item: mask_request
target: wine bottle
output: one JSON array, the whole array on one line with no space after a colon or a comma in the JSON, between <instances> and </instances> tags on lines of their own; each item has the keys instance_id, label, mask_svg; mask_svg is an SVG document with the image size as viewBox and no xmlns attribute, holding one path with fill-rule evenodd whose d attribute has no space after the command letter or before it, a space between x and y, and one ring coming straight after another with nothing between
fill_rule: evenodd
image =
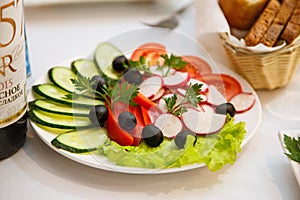
<instances>
[{"instance_id":1,"label":"wine bottle","mask_svg":"<svg viewBox=\"0 0 300 200\"><path fill-rule=\"evenodd\" d=\"M26 112L27 108L26 81L26 75L25 36L24 25L23 0L0 0L0 159L6 158L12 155L22 147L26 139L27 127L27 119Z\"/></svg>"}]
</instances>

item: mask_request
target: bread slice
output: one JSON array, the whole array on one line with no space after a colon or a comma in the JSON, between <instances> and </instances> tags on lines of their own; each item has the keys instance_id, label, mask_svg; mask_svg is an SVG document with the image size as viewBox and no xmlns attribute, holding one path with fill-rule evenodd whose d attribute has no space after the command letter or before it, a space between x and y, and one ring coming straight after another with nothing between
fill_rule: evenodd
<instances>
[{"instance_id":1,"label":"bread slice","mask_svg":"<svg viewBox=\"0 0 300 200\"><path fill-rule=\"evenodd\" d=\"M282 5L276 17L267 31L261 41L261 43L265 44L266 46L273 47L277 40L281 34L282 31L289 20L296 6L296 0L283 0Z\"/></svg>"},{"instance_id":2,"label":"bread slice","mask_svg":"<svg viewBox=\"0 0 300 200\"><path fill-rule=\"evenodd\" d=\"M245 38L245 42L247 46L254 46L260 43L268 29L276 17L278 12L279 12L281 5L278 0L270 0L257 20L248 33Z\"/></svg>"},{"instance_id":3,"label":"bread slice","mask_svg":"<svg viewBox=\"0 0 300 200\"><path fill-rule=\"evenodd\" d=\"M238 29L245 30L249 29L254 23L266 4L269 0L219 0L219 4L231 28L232 27ZM211 0L206 0L209 1Z\"/></svg>"},{"instance_id":4,"label":"bread slice","mask_svg":"<svg viewBox=\"0 0 300 200\"><path fill-rule=\"evenodd\" d=\"M285 40L288 44L292 42L293 40L297 38L297 37L300 33L300 0L298 0L296 6L292 15L281 36L281 39Z\"/></svg>"}]
</instances>

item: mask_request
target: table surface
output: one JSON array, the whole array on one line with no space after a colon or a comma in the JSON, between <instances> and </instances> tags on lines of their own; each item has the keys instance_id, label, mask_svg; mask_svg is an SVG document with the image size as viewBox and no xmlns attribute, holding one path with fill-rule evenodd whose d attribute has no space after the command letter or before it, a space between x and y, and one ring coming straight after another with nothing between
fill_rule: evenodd
<instances>
[{"instance_id":1,"label":"table surface","mask_svg":"<svg viewBox=\"0 0 300 200\"><path fill-rule=\"evenodd\" d=\"M278 200L276 199L295 200L300 199L300 190L287 158L283 153L277 136L278 130L291 129L299 129L300 98L298 94L300 86L300 72L298 68L293 79L286 87L270 91L261 90L257 92L262 104L263 114L261 123L255 135L243 149L234 165L228 166L217 172L211 172L205 167L182 172L158 175L134 175L115 173L97 169L80 164L62 156L52 150L40 140L30 126L27 139L24 146L13 156L0 162L0 199L6 200L25 199L62 199L66 200L93 199L172 199L264 199ZM25 6L25 16L32 73L29 83L46 73L47 69L72 57L82 55L92 51L97 43L105 40L116 34L144 27L141 21L153 21L177 8L180 4L174 0L162 1L107 3L44 5L43 6ZM192 8L180 17L180 24L175 30L189 37L197 39L196 9ZM208 41L198 39L201 43L213 57L217 61L225 65L228 64L218 40Z\"/></svg>"}]
</instances>

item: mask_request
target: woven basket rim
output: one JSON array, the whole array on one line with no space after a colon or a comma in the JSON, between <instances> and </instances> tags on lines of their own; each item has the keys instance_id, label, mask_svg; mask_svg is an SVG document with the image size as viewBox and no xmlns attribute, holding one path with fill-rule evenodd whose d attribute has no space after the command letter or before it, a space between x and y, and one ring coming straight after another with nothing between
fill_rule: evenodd
<instances>
[{"instance_id":1,"label":"woven basket rim","mask_svg":"<svg viewBox=\"0 0 300 200\"><path fill-rule=\"evenodd\" d=\"M270 52L258 52L256 53L237 45L230 42L228 33L221 33L219 34L223 42L223 46L233 69L237 72L243 77L251 84L254 89L267 89L271 90L277 88L285 86L291 79L300 61L300 36L297 37L292 44L287 45L277 50Z\"/></svg>"},{"instance_id":2,"label":"woven basket rim","mask_svg":"<svg viewBox=\"0 0 300 200\"><path fill-rule=\"evenodd\" d=\"M254 52L244 47L240 46L237 45L231 42L229 38L229 33L227 32L220 32L219 35L220 37L223 41L223 45L237 53L253 55L262 56L267 54L277 56L275 55L291 52L296 48L300 47L300 35L291 43L277 50L269 52Z\"/></svg>"}]
</instances>

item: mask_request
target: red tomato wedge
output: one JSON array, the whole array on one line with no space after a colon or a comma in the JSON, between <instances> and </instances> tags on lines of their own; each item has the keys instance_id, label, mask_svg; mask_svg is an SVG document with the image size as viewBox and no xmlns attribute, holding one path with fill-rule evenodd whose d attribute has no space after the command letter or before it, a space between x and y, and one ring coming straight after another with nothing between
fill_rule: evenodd
<instances>
[{"instance_id":1,"label":"red tomato wedge","mask_svg":"<svg viewBox=\"0 0 300 200\"><path fill-rule=\"evenodd\" d=\"M157 43L145 43L137 48L132 54L131 58L129 58L133 61L139 61L141 56L145 57L146 61L153 65L154 65L158 64L156 63L163 64L164 61L162 57L159 56L162 55L166 54L166 50L165 46L162 45Z\"/></svg>"},{"instance_id":2,"label":"red tomato wedge","mask_svg":"<svg viewBox=\"0 0 300 200\"><path fill-rule=\"evenodd\" d=\"M208 63L206 61L199 57L191 55L186 55L181 57L185 62L189 62L188 63L184 68L182 71L185 71L189 73L191 78L196 78L200 77L204 74L208 74L212 73L212 70Z\"/></svg>"},{"instance_id":3,"label":"red tomato wedge","mask_svg":"<svg viewBox=\"0 0 300 200\"><path fill-rule=\"evenodd\" d=\"M225 74L206 74L202 76L201 81L203 81L207 83L209 85L214 85L219 91L219 92L223 94L226 99L226 100L230 100L233 96L242 92L242 88L239 82L233 77L229 75Z\"/></svg>"},{"instance_id":4,"label":"red tomato wedge","mask_svg":"<svg viewBox=\"0 0 300 200\"><path fill-rule=\"evenodd\" d=\"M134 139L134 137L121 128L118 124L118 120L117 119L110 108L108 108L108 113L109 111L107 122L108 137L113 141L114 141L117 143L122 146L129 146L133 145Z\"/></svg>"}]
</instances>

